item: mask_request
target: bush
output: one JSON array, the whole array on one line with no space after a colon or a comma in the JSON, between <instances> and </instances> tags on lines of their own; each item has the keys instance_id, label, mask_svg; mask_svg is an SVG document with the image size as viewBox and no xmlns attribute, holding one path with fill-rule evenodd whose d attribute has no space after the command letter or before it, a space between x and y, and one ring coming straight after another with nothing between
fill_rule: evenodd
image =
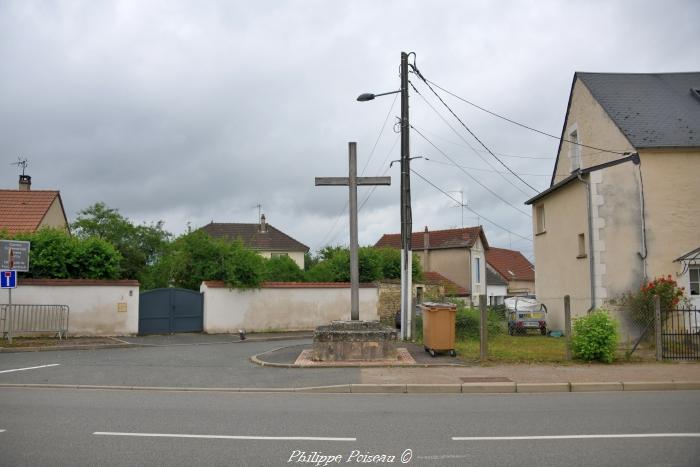
<instances>
[{"instance_id":1,"label":"bush","mask_svg":"<svg viewBox=\"0 0 700 467\"><path fill-rule=\"evenodd\" d=\"M614 359L618 341L617 322L604 310L597 310L588 315L575 319L573 324L572 351L575 357L587 361L598 360L605 363L611 363Z\"/></svg>"},{"instance_id":2,"label":"bush","mask_svg":"<svg viewBox=\"0 0 700 467\"><path fill-rule=\"evenodd\" d=\"M264 270L263 281L280 282L300 282L304 280L304 271L298 266L294 260L287 256L277 256L264 261Z\"/></svg>"},{"instance_id":3,"label":"bush","mask_svg":"<svg viewBox=\"0 0 700 467\"><path fill-rule=\"evenodd\" d=\"M122 257L111 244L104 240L97 238L82 239L74 237L62 230L58 229L43 228L33 233L17 234L13 239L31 241L30 256L30 271L23 273L21 277L53 279L119 279L119 265Z\"/></svg>"}]
</instances>

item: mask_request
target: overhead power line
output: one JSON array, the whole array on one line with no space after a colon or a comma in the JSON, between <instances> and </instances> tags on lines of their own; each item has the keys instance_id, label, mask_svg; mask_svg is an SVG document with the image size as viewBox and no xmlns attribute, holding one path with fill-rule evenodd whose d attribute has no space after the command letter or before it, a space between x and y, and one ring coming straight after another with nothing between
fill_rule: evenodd
<instances>
[{"instance_id":1,"label":"overhead power line","mask_svg":"<svg viewBox=\"0 0 700 467\"><path fill-rule=\"evenodd\" d=\"M496 169L489 161L460 134L442 115L413 85L410 81L409 81L414 90L433 111L455 134L458 137L466 144L468 148L472 150L481 160L495 171ZM506 176L499 174L500 177L527 197L531 196L531 194L524 191L522 189Z\"/></svg>"},{"instance_id":2,"label":"overhead power line","mask_svg":"<svg viewBox=\"0 0 700 467\"><path fill-rule=\"evenodd\" d=\"M521 239L526 240L532 242L532 238L526 237L510 230L493 221L474 210L467 205L463 206L469 210L469 211L483 219L496 227L517 237ZM449 193L438 186L421 174L413 169L410 171L437 190L449 198L454 202L459 204L459 201L451 196Z\"/></svg>"},{"instance_id":3,"label":"overhead power line","mask_svg":"<svg viewBox=\"0 0 700 467\"><path fill-rule=\"evenodd\" d=\"M459 167L466 169L485 172L498 173L506 173L504 172L500 172L492 169L488 169L472 167L464 166L460 165ZM527 173L519 172L520 175L530 176L551 177L551 174L541 174ZM433 163L452 166L454 164L448 164L450 163L438 161L423 157L425 160Z\"/></svg>"},{"instance_id":4,"label":"overhead power line","mask_svg":"<svg viewBox=\"0 0 700 467\"><path fill-rule=\"evenodd\" d=\"M512 124L560 141L563 141L583 147L597 150L601 152L606 152L621 155L629 154L626 152L611 150L583 144L579 142L566 139L534 128L516 121L480 106L442 87L436 83L423 77L418 71L417 74L427 85L433 84L432 85L455 98L491 115L504 120Z\"/></svg>"},{"instance_id":5,"label":"overhead power line","mask_svg":"<svg viewBox=\"0 0 700 467\"><path fill-rule=\"evenodd\" d=\"M535 192L539 192L539 191L518 175L495 154L488 148L485 144L463 121L451 108L433 88L427 80L417 68L414 64L413 69L418 77L422 80L438 99L447 109L482 147L500 163L505 168L513 175L523 183Z\"/></svg>"},{"instance_id":6,"label":"overhead power line","mask_svg":"<svg viewBox=\"0 0 700 467\"><path fill-rule=\"evenodd\" d=\"M411 124L411 128L420 136L455 166L476 183L485 189L494 196L506 204L514 209L518 212L526 216L531 218L531 215L514 205L484 184L475 177L469 173L463 168L458 164L443 151L438 147L420 131Z\"/></svg>"}]
</instances>

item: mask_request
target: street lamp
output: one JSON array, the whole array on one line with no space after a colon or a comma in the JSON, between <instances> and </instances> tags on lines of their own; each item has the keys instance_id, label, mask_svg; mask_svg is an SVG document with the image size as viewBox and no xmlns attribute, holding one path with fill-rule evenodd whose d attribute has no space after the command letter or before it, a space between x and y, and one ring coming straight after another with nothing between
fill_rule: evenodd
<instances>
[{"instance_id":1,"label":"street lamp","mask_svg":"<svg viewBox=\"0 0 700 467\"><path fill-rule=\"evenodd\" d=\"M372 100L376 97L401 92L401 181L400 185L401 197L401 248L402 252L401 265L401 337L406 340L411 339L415 332L415 310L412 304L412 262L411 243L412 219L410 189L409 114L408 97L408 54L402 51L400 72L401 78L401 86L400 90L377 94L365 93L358 96L357 100L361 102Z\"/></svg>"}]
</instances>

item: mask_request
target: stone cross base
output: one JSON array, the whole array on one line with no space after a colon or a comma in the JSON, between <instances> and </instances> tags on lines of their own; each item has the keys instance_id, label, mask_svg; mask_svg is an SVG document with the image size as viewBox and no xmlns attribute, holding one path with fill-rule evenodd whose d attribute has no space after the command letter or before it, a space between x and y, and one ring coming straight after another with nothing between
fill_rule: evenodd
<instances>
[{"instance_id":1,"label":"stone cross base","mask_svg":"<svg viewBox=\"0 0 700 467\"><path fill-rule=\"evenodd\" d=\"M377 321L335 321L330 325L318 327L314 332L313 345L313 361L365 361L398 359L395 344L397 340L397 330L381 324Z\"/></svg>"}]
</instances>

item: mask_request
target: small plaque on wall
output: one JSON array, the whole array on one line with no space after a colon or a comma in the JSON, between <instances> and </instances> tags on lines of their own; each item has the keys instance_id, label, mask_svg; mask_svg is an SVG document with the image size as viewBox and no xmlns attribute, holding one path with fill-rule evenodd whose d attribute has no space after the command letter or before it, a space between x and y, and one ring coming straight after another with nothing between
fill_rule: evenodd
<instances>
[{"instance_id":1,"label":"small plaque on wall","mask_svg":"<svg viewBox=\"0 0 700 467\"><path fill-rule=\"evenodd\" d=\"M117 311L120 312L127 312L127 303L125 302L119 302L117 305Z\"/></svg>"}]
</instances>

